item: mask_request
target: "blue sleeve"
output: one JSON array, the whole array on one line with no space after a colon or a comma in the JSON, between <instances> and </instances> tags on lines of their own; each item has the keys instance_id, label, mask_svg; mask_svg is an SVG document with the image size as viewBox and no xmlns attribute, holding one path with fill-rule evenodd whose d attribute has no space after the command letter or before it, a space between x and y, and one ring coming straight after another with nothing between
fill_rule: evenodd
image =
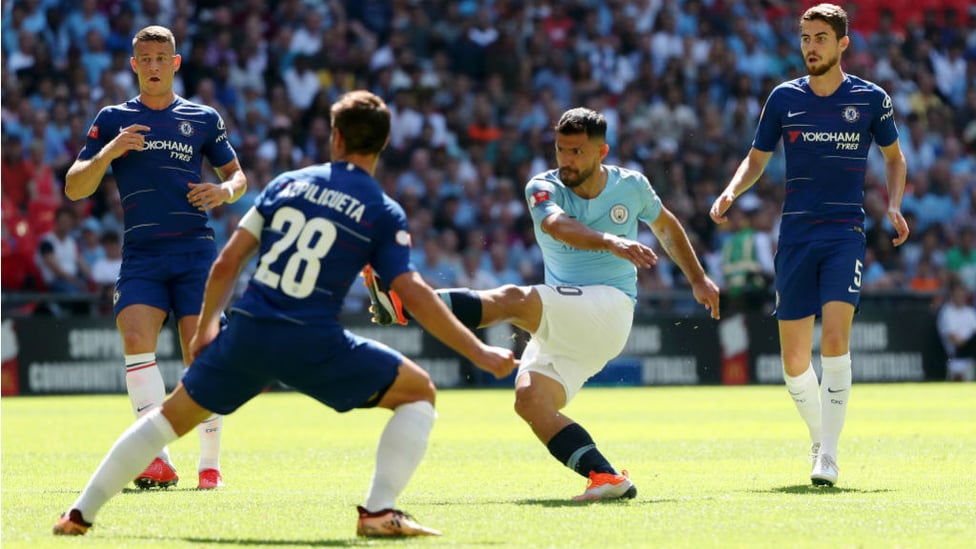
<instances>
[{"instance_id":1,"label":"blue sleeve","mask_svg":"<svg viewBox=\"0 0 976 549\"><path fill-rule=\"evenodd\" d=\"M376 242L373 255L369 262L383 280L390 282L403 273L416 270L410 258L411 239L405 214L401 207L391 200L385 204L386 212L378 221L374 238Z\"/></svg>"},{"instance_id":2,"label":"blue sleeve","mask_svg":"<svg viewBox=\"0 0 976 549\"><path fill-rule=\"evenodd\" d=\"M663 207L662 201L653 189L649 181L645 176L641 176L643 186L640 190L640 202L644 206L638 214L638 219L648 224L653 223L659 216Z\"/></svg>"},{"instance_id":3,"label":"blue sleeve","mask_svg":"<svg viewBox=\"0 0 976 549\"><path fill-rule=\"evenodd\" d=\"M766 152L773 152L782 134L782 106L779 100L778 88L771 92L762 111L753 144L754 149Z\"/></svg>"},{"instance_id":4,"label":"blue sleeve","mask_svg":"<svg viewBox=\"0 0 976 549\"><path fill-rule=\"evenodd\" d=\"M871 131L875 141L879 146L887 146L893 144L898 138L898 132L894 117L892 100L889 95L879 88L878 100L875 104L877 114L873 119Z\"/></svg>"},{"instance_id":5,"label":"blue sleeve","mask_svg":"<svg viewBox=\"0 0 976 549\"><path fill-rule=\"evenodd\" d=\"M78 160L89 160L99 153L108 143L118 135L119 131L119 124L109 107L106 107L99 111L88 131L84 147L79 151Z\"/></svg>"},{"instance_id":6,"label":"blue sleeve","mask_svg":"<svg viewBox=\"0 0 976 549\"><path fill-rule=\"evenodd\" d=\"M551 182L541 178L534 178L526 185L525 192L525 196L530 214L534 222L538 226L547 217L556 213L560 213L564 211L558 202L559 194L555 185Z\"/></svg>"},{"instance_id":7,"label":"blue sleeve","mask_svg":"<svg viewBox=\"0 0 976 549\"><path fill-rule=\"evenodd\" d=\"M236 158L236 154L229 140L224 121L220 115L214 110L212 119L208 124L210 131L211 138L206 141L203 146L202 151L210 163L214 167L221 167L232 161Z\"/></svg>"}]
</instances>

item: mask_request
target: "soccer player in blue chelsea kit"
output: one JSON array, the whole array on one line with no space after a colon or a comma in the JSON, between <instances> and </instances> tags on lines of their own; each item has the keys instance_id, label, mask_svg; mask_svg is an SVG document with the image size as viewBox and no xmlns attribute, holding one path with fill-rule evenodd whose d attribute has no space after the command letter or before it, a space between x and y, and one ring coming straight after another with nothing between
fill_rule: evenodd
<instances>
[{"instance_id":1,"label":"soccer player in blue chelsea kit","mask_svg":"<svg viewBox=\"0 0 976 549\"><path fill-rule=\"evenodd\" d=\"M372 178L380 153L389 140L390 110L380 98L367 91L353 91L339 98L332 106L331 163L284 173L271 181L242 220L213 265L207 281L200 320L189 347L193 361L177 388L161 405L138 420L117 441L70 510L56 523L54 534L84 535L99 509L146 465L155 453L215 413L229 414L278 380L342 413L355 408L383 407L394 411L379 440L371 486L358 516L357 535L369 537L439 535L438 531L421 525L393 505L423 458L435 416L435 387L426 371L394 349L344 330L338 319L346 293L367 263L388 281L423 327L477 365L501 379L518 365L511 350L485 345L454 317L414 268L409 259L410 240L404 211ZM238 274L255 253L259 263L242 296L233 306L227 327L220 330L219 318L231 299Z\"/></svg>"},{"instance_id":2,"label":"soccer player in blue chelsea kit","mask_svg":"<svg viewBox=\"0 0 976 549\"><path fill-rule=\"evenodd\" d=\"M906 179L906 162L900 149L891 98L879 86L843 72L839 60L849 44L847 12L834 4L820 4L807 10L800 19L800 46L809 75L780 84L771 92L762 113L752 148L711 208L710 215L716 223L725 222L729 206L759 178L781 137L786 159L786 189L775 268L776 309L786 386L810 434L813 485L833 486L838 480L838 444L851 392L852 371L849 345L853 317L860 298L862 271L866 246L863 204L866 163L872 138L883 153L888 194L888 218L897 233L892 244L901 246L910 234L900 210ZM822 316L821 361L823 378L819 381L810 361L816 316Z\"/></svg>"},{"instance_id":3,"label":"soccer player in blue chelsea kit","mask_svg":"<svg viewBox=\"0 0 976 549\"><path fill-rule=\"evenodd\" d=\"M536 175L527 183L525 194L544 261L545 284L526 286L507 285L491 290L450 289L437 292L467 327L484 327L507 321L533 334L522 355L515 383L516 395L515 410L555 459L588 480L587 488L574 500L603 500L635 497L637 490L627 471L614 469L584 428L561 412L587 381L623 350L631 331L637 294L637 268L652 268L658 259L652 249L636 240L640 223L647 224L690 282L696 300L710 310L712 318L719 318L719 289L706 274L677 218L664 206L644 174L603 163L610 149L606 141L607 122L603 115L590 109L576 108L563 113L555 127L555 149L558 168ZM375 320L381 324L404 319L412 310L402 312L393 295L377 284L375 277L367 271Z\"/></svg>"},{"instance_id":4,"label":"soccer player in blue chelsea kit","mask_svg":"<svg viewBox=\"0 0 976 549\"><path fill-rule=\"evenodd\" d=\"M160 405L165 395L164 381L156 363L156 348L161 327L171 312L176 319L185 366L189 364L188 344L197 324L207 274L216 254L213 230L208 225L208 210L238 199L246 191L246 180L219 114L211 107L192 103L174 93L174 76L181 63L172 32L163 26L148 26L133 37L133 55L129 62L138 79L140 94L126 103L102 108L89 129L86 144L66 175L65 193L72 201L93 195L111 165L124 209L123 261L113 300L116 322L123 341L127 389L134 414L141 417ZM200 425L199 489L222 487L219 458L222 418L215 415ZM134 482L141 489L176 485L178 476L165 447ZM200 182L204 156L224 182L218 183Z\"/></svg>"}]
</instances>

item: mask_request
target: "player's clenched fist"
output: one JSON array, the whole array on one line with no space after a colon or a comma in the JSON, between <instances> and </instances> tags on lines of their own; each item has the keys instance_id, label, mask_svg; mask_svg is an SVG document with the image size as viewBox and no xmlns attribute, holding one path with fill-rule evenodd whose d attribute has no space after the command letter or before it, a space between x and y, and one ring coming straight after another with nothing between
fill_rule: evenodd
<instances>
[{"instance_id":1,"label":"player's clenched fist","mask_svg":"<svg viewBox=\"0 0 976 549\"><path fill-rule=\"evenodd\" d=\"M710 209L709 213L712 220L716 223L723 223L727 221L725 214L734 201L736 196L730 192L724 192L716 198Z\"/></svg>"},{"instance_id":2,"label":"player's clenched fist","mask_svg":"<svg viewBox=\"0 0 976 549\"><path fill-rule=\"evenodd\" d=\"M515 359L513 351L499 347L489 346L485 346L482 355L478 360L476 365L485 370L493 374L497 379L501 379L509 375L518 365L519 361Z\"/></svg>"}]
</instances>

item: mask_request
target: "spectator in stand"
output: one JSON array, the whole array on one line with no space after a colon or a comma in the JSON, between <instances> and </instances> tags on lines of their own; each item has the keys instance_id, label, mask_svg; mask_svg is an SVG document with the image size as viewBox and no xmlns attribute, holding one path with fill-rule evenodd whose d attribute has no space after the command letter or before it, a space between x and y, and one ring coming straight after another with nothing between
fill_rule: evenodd
<instances>
[{"instance_id":1,"label":"spectator in stand","mask_svg":"<svg viewBox=\"0 0 976 549\"><path fill-rule=\"evenodd\" d=\"M960 282L971 292L976 292L976 226L968 225L959 230L956 242L946 253L946 265L951 274L958 277Z\"/></svg>"},{"instance_id":2,"label":"spectator in stand","mask_svg":"<svg viewBox=\"0 0 976 549\"><path fill-rule=\"evenodd\" d=\"M100 297L101 310L111 313L115 285L121 269L122 259L122 246L120 236L114 232L104 232L100 237L100 245L105 253L93 263L91 268L93 281L96 286L96 291Z\"/></svg>"},{"instance_id":3,"label":"spectator in stand","mask_svg":"<svg viewBox=\"0 0 976 549\"><path fill-rule=\"evenodd\" d=\"M87 265L93 267L97 261L105 256L105 251L101 243L101 239L102 233L100 225L94 217L89 217L81 223L77 233L77 237L80 253Z\"/></svg>"},{"instance_id":4,"label":"spectator in stand","mask_svg":"<svg viewBox=\"0 0 976 549\"><path fill-rule=\"evenodd\" d=\"M487 290L499 286L499 282L491 272L482 267L482 250L469 246L462 255L462 267L455 278L454 285L467 288L474 290Z\"/></svg>"},{"instance_id":5,"label":"spectator in stand","mask_svg":"<svg viewBox=\"0 0 976 549\"><path fill-rule=\"evenodd\" d=\"M422 3L373 0L352 2L231 2L218 6L199 1L74 1L8 2L3 21L3 140L20 135L26 152L36 112L47 111L71 160L82 148L89 121L103 105L123 102L135 82L126 64L131 34L145 25L170 23L184 61L173 85L183 97L194 97L203 78L215 79L214 97L234 112L223 112L231 140L237 127L242 162L259 163L241 144L246 139L265 141L273 127L291 132L291 146L305 153L261 164L261 180L268 180L284 169L328 158L308 140L315 115L288 99L284 78L302 47L330 54L310 58L309 86L320 86L325 102L353 86L371 88L390 100L395 90L406 97L418 97L416 122L394 125L394 145L402 141L405 155L442 145L464 165L477 165L485 158L492 159L494 174L522 181L546 168L552 122L567 107L584 104L620 118L618 135L608 134L613 163L642 170L658 137L647 132L650 107L665 103L670 88L701 120L690 143L686 131L662 148L673 148L672 165L686 173L687 185L668 201L694 194L698 218L717 191L700 191L748 149L770 75L784 79L800 76L803 61L790 46L795 20L789 9L737 2L620 2L581 11L576 3L446 2ZM950 162L952 174L963 174L963 195L976 192L972 177L976 163L976 80L964 74L956 46L963 44L963 60L976 56L976 17L962 0L955 0L956 14L936 12L922 22L923 5L905 9L864 4L852 23L852 71L876 82L891 95L898 125L908 129L905 116L914 110L921 126L918 151L909 130L902 133L912 181L932 176L925 166L941 155ZM484 154L465 139L475 111L487 100L490 122L505 136ZM618 74L608 89L572 81L568 68L578 66L586 57L594 75ZM88 75L82 61L102 62L89 54L88 35L114 53L111 66L96 77ZM468 227L492 222L481 210L491 204L462 199L457 226ZM392 147L381 162L377 177L385 182L403 174L406 160ZM946 192L934 178L918 195L927 201L918 212L921 228L947 220L926 218L928 200ZM762 63L745 62L748 42L754 37L771 57L764 71ZM875 152L869 158L869 179L884 183L883 157ZM949 237L976 215L968 209L945 227ZM773 181L786 169L778 151L765 171ZM63 183L63 168L47 160L57 190ZM699 230L708 254L716 253L718 242ZM309 27L322 27L321 40L301 40ZM69 113L68 135L57 108L60 101ZM515 173L528 150L530 168ZM857 30L864 34L865 47L857 46ZM4 174L5 201L12 180ZM422 200L419 211L438 206ZM776 207L782 197L763 197ZM431 169L446 169L432 157ZM494 190L486 178L480 188Z\"/></svg>"},{"instance_id":6,"label":"spectator in stand","mask_svg":"<svg viewBox=\"0 0 976 549\"><path fill-rule=\"evenodd\" d=\"M941 308L938 313L937 322L938 331L948 356L947 367L947 378L953 381L972 381L976 375L976 326L976 310L972 302L972 295L965 285L961 284L957 279L950 284L950 299Z\"/></svg>"},{"instance_id":7,"label":"spectator in stand","mask_svg":"<svg viewBox=\"0 0 976 549\"><path fill-rule=\"evenodd\" d=\"M2 196L5 201L10 201L21 211L26 212L29 195L29 186L33 173L33 168L25 156L21 138L16 135L5 135L3 140L2 155L0 162L0 179L2 179Z\"/></svg>"},{"instance_id":8,"label":"spectator in stand","mask_svg":"<svg viewBox=\"0 0 976 549\"><path fill-rule=\"evenodd\" d=\"M761 310L770 294L768 290L773 279L773 250L768 239L761 239L753 226L752 220L762 206L761 201L753 192L740 199L739 207L731 210L729 214L729 233L724 240L721 248L723 281L722 290L729 303L722 308L735 314Z\"/></svg>"},{"instance_id":9,"label":"spectator in stand","mask_svg":"<svg viewBox=\"0 0 976 549\"><path fill-rule=\"evenodd\" d=\"M56 212L54 229L42 236L38 249L36 260L46 286L51 293L71 295L79 295L88 291L91 278L90 267L81 255L79 243L72 234L79 222L74 208L65 205ZM62 312L59 308L53 307L55 314Z\"/></svg>"},{"instance_id":10,"label":"spectator in stand","mask_svg":"<svg viewBox=\"0 0 976 549\"><path fill-rule=\"evenodd\" d=\"M457 273L457 267L445 257L440 238L435 234L427 234L423 244L423 262L417 265L417 269L427 283L436 289L448 288L456 285Z\"/></svg>"},{"instance_id":11,"label":"spectator in stand","mask_svg":"<svg viewBox=\"0 0 976 549\"><path fill-rule=\"evenodd\" d=\"M947 277L943 275L945 271L940 271L929 257L923 256L919 261L916 267L914 275L909 279L909 288L913 291L923 293L935 293L945 287Z\"/></svg>"}]
</instances>

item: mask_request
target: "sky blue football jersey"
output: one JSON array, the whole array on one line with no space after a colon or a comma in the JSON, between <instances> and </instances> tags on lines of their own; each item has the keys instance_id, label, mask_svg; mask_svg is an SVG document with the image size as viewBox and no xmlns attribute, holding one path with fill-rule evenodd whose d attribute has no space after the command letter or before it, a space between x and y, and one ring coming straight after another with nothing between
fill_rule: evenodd
<instances>
[{"instance_id":1,"label":"sky blue football jersey","mask_svg":"<svg viewBox=\"0 0 976 549\"><path fill-rule=\"evenodd\" d=\"M661 201L643 174L616 166L604 165L608 175L606 186L596 198L582 199L560 181L557 170L551 170L535 176L526 186L525 194L534 224L536 238L543 254L545 269L545 282L550 285L607 285L616 287L636 301L637 270L633 264L608 252L576 249L551 237L541 229L541 222L550 215L562 212L595 230L635 240L638 232L638 222L653 223L663 209Z\"/></svg>"},{"instance_id":2,"label":"sky blue football jersey","mask_svg":"<svg viewBox=\"0 0 976 549\"><path fill-rule=\"evenodd\" d=\"M126 251L145 249L159 252L178 251L193 251L214 248L213 232L208 225L209 215L190 204L186 196L190 189L188 183L201 183L202 162L205 157L216 168L236 159L236 155L229 142L223 120L213 108L193 103L179 96L168 108L160 110L151 109L135 98L123 104L105 107L99 112L89 130L86 142L78 157L81 161L90 159L119 134L122 128L141 123L151 129L145 133L145 148L141 151L130 151L112 162L111 169L116 178L124 212L124 247Z\"/></svg>"},{"instance_id":3,"label":"sky blue football jersey","mask_svg":"<svg viewBox=\"0 0 976 549\"><path fill-rule=\"evenodd\" d=\"M241 221L241 226L259 234L260 244L257 254L257 268L241 298L232 309L254 317L280 319L302 324L336 322L351 283L361 283L360 272L368 262L384 281L391 281L404 272L415 270L410 261L410 240L405 213L400 205L382 191L381 187L367 172L346 161L312 166L279 175L261 192L252 208Z\"/></svg>"},{"instance_id":4,"label":"sky blue football jersey","mask_svg":"<svg viewBox=\"0 0 976 549\"><path fill-rule=\"evenodd\" d=\"M779 242L787 244L826 239L864 239L864 184L869 149L873 140L882 146L892 145L898 138L891 99L878 85L846 74L841 86L829 97L819 97L809 88L809 76L782 83L771 92L761 116L753 145L758 150L772 152L782 137L786 163L786 188Z\"/></svg>"}]
</instances>

